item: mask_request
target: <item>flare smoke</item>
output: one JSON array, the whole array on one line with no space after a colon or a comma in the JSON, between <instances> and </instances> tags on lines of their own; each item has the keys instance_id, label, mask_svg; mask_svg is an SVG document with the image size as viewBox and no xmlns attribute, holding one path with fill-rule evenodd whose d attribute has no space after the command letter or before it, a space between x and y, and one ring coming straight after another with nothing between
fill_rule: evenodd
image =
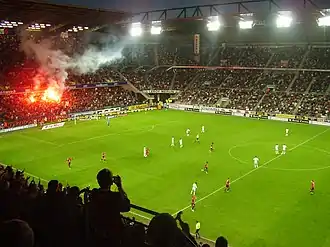
<instances>
[{"instance_id":1,"label":"flare smoke","mask_svg":"<svg viewBox=\"0 0 330 247\"><path fill-rule=\"evenodd\" d=\"M28 57L32 57L39 63L40 69L46 76L48 85L51 86L57 83L56 87L63 91L64 89L64 83L68 76L67 70L69 69L78 74L92 73L98 70L102 66L116 61L122 58L122 51L124 47L123 42L116 45L106 46L101 49L97 49L96 47L90 46L81 54L75 54L71 57L67 55L62 51L53 47L52 45L52 41L46 39L37 43L33 40L23 36L21 43L22 49Z\"/></svg>"}]
</instances>

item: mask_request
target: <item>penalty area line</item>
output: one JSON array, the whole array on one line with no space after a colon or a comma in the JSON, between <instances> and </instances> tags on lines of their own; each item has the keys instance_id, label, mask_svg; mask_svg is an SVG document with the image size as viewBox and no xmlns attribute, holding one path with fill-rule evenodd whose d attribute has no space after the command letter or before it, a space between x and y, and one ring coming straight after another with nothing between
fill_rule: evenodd
<instances>
[{"instance_id":1,"label":"penalty area line","mask_svg":"<svg viewBox=\"0 0 330 247\"><path fill-rule=\"evenodd\" d=\"M231 183L232 184L240 180L263 167L265 167L269 164L275 160L276 160L281 157L282 157L282 154L271 159L260 166L259 167L259 168L254 169L233 180ZM324 131L319 133L304 141L290 149L287 151L292 151L301 146L311 141L330 130L330 128L329 128ZM210 193L196 201L196 204L203 201L211 196L224 189L225 187L225 185L222 186ZM172 214L172 216L174 216L181 211L185 211L187 209L191 207L191 205L189 205L185 207Z\"/></svg>"},{"instance_id":2,"label":"penalty area line","mask_svg":"<svg viewBox=\"0 0 330 247\"><path fill-rule=\"evenodd\" d=\"M172 123L179 122L177 121L169 121L167 122L159 123L147 126L149 128L145 128L127 129L121 132L115 133L117 132L114 132L103 135L96 136L88 138L75 141L59 145L59 147L62 147L66 145L70 145L88 141L97 139L101 139L105 137L112 136L117 136L126 133L135 133L141 133L150 132L154 130L156 126L166 125ZM141 132L138 132L139 131Z\"/></svg>"}]
</instances>

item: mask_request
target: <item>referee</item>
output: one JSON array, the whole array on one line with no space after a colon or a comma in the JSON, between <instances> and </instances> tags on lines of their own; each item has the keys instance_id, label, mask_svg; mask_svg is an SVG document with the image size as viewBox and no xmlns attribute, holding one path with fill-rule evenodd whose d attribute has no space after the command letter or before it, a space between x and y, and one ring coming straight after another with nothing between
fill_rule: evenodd
<instances>
[{"instance_id":1,"label":"referee","mask_svg":"<svg viewBox=\"0 0 330 247\"><path fill-rule=\"evenodd\" d=\"M196 224L195 229L196 227L195 234L195 238L198 239L200 238L200 222L198 221L196 221Z\"/></svg>"}]
</instances>

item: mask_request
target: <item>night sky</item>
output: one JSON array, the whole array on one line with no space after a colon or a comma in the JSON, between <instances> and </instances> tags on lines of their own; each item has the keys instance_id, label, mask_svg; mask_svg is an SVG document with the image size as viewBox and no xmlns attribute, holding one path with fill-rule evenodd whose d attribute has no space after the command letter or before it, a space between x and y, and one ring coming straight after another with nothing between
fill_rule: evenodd
<instances>
[{"instance_id":1,"label":"night sky","mask_svg":"<svg viewBox=\"0 0 330 247\"><path fill-rule=\"evenodd\" d=\"M87 7L94 8L101 8L126 11L134 13L151 10L178 7L190 6L206 4L219 3L237 2L239 0L46 0L46 1L59 4L69 4ZM276 2L281 4L281 7L285 7L302 6L303 0L273 0ZM330 0L312 0L321 8L330 7ZM247 5L247 6L255 11L256 10L255 6L251 6Z\"/></svg>"}]
</instances>

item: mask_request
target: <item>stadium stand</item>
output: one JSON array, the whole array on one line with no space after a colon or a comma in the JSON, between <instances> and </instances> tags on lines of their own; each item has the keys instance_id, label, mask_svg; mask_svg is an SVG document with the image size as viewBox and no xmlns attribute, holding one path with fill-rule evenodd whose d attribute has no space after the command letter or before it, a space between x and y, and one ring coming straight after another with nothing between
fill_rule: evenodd
<instances>
[{"instance_id":1,"label":"stadium stand","mask_svg":"<svg viewBox=\"0 0 330 247\"><path fill-rule=\"evenodd\" d=\"M0 204L0 233L1 239L9 246L25 246L29 247L38 246L136 246L145 246L148 239L148 246L198 246L197 242L190 233L188 225L182 220L180 214L175 218L168 214L158 214L150 221L147 233L144 224L128 218L121 218L120 212L129 212L131 205L129 199L123 189L120 177L113 177L111 171L104 169L100 170L96 177L100 188L90 189L89 187L81 189L75 186L64 185L56 180L50 180L45 188L41 181L37 181L29 176L25 176L24 171L14 171L12 167L0 165L0 196L1 202L7 202ZM110 192L110 187L115 182L119 192ZM177 220L181 228L177 227Z\"/></svg>"}]
</instances>

